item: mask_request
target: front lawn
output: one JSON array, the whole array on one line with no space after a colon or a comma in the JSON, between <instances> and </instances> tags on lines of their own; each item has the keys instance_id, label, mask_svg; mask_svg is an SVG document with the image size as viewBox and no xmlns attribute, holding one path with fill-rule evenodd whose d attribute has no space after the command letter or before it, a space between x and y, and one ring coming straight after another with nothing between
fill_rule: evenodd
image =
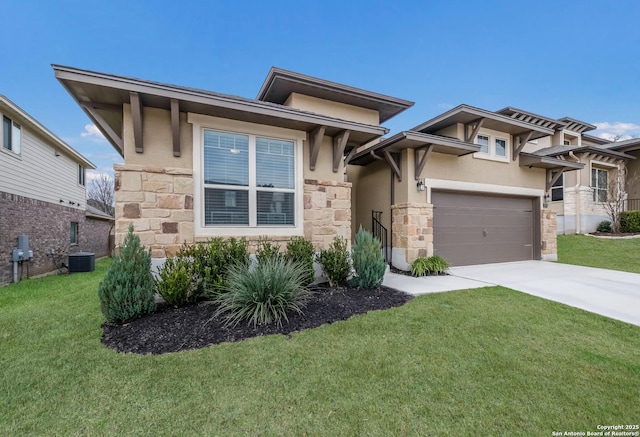
<instances>
[{"instance_id":1,"label":"front lawn","mask_svg":"<svg viewBox=\"0 0 640 437\"><path fill-rule=\"evenodd\" d=\"M562 263L615 270L630 272L635 273L640 273L640 238L630 239L605 239L582 235L558 235L558 262Z\"/></svg>"},{"instance_id":2,"label":"front lawn","mask_svg":"<svg viewBox=\"0 0 640 437\"><path fill-rule=\"evenodd\" d=\"M118 354L100 344L102 318L95 289L109 262L105 260L96 263L97 272L44 278L0 288L0 436L43 435L427 435L550 435L554 431L596 431L597 425L638 423L640 399L640 328L500 287L419 296L404 306L285 336L276 335L161 356Z\"/></svg>"}]
</instances>

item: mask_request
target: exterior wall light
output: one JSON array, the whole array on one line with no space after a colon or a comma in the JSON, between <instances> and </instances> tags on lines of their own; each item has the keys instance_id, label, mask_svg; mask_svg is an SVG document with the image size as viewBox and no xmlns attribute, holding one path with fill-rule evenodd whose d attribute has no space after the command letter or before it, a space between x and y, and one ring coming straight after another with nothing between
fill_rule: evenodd
<instances>
[{"instance_id":1,"label":"exterior wall light","mask_svg":"<svg viewBox=\"0 0 640 437\"><path fill-rule=\"evenodd\" d=\"M417 190L420 191L425 191L425 185L423 180L419 180L417 183Z\"/></svg>"}]
</instances>

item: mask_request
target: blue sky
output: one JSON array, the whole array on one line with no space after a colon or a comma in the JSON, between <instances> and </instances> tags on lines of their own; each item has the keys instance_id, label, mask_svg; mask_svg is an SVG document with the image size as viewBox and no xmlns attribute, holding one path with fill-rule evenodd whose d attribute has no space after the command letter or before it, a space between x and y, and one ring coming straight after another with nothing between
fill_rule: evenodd
<instances>
[{"instance_id":1,"label":"blue sky","mask_svg":"<svg viewBox=\"0 0 640 437\"><path fill-rule=\"evenodd\" d=\"M105 140L95 135L89 120L53 76L51 63L206 89L254 98L271 65L416 102L415 106L384 124L394 133L416 125L462 102L493 111L509 105L554 118L568 116L602 126L595 135L614 134L640 137L640 2L633 0L583 1L377 1L161 1L0 1L2 54L0 73L0 91L97 165L100 172L108 172L120 158Z\"/></svg>"}]
</instances>

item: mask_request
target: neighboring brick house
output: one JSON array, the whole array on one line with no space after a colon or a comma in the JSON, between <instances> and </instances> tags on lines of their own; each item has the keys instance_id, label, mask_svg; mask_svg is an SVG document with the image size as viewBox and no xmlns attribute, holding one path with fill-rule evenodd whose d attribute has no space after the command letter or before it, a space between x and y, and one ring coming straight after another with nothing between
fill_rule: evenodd
<instances>
[{"instance_id":1,"label":"neighboring brick house","mask_svg":"<svg viewBox=\"0 0 640 437\"><path fill-rule=\"evenodd\" d=\"M18 245L18 236L25 235L29 237L29 246L33 253L33 258L20 264L19 275L23 278L56 270L54 259L67 263L66 258L60 258L60 253L90 251L99 256L109 255L109 231L113 223L112 218L86 208L85 171L96 167L10 100L0 94L0 137L3 141L0 145L0 286L13 281L12 251Z\"/></svg>"}]
</instances>

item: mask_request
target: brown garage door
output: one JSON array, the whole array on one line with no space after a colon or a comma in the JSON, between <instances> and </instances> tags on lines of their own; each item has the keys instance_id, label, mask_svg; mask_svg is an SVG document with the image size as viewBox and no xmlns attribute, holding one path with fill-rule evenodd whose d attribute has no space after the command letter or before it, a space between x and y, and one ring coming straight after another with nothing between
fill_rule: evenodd
<instances>
[{"instance_id":1,"label":"brown garage door","mask_svg":"<svg viewBox=\"0 0 640 437\"><path fill-rule=\"evenodd\" d=\"M535 207L534 199L529 198L483 195L468 193L433 191L432 202L434 206L434 252L449 261L453 266L512 261L531 260L538 250L534 244L536 232Z\"/></svg>"}]
</instances>

